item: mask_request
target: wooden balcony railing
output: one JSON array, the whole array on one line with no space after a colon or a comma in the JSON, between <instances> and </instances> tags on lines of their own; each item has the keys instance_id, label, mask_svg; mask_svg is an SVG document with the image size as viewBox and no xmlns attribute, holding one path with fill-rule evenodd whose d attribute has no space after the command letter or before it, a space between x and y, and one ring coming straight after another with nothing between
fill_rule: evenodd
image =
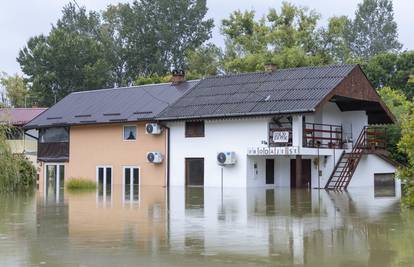
<instances>
[{"instance_id":1,"label":"wooden balcony railing","mask_svg":"<svg viewBox=\"0 0 414 267\"><path fill-rule=\"evenodd\" d=\"M303 146L313 148L343 148L343 130L341 125L322 124L316 123L304 123L303 136Z\"/></svg>"}]
</instances>

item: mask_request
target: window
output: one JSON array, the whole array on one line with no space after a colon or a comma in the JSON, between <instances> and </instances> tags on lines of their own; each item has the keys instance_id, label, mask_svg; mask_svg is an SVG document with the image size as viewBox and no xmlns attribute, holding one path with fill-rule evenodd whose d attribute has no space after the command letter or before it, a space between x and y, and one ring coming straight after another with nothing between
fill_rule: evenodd
<instances>
[{"instance_id":1,"label":"window","mask_svg":"<svg viewBox=\"0 0 414 267\"><path fill-rule=\"evenodd\" d=\"M124 167L124 200L132 202L140 200L139 199L139 183L140 185L139 169L136 167Z\"/></svg>"},{"instance_id":2,"label":"window","mask_svg":"<svg viewBox=\"0 0 414 267\"><path fill-rule=\"evenodd\" d=\"M40 143L51 143L68 142L69 140L69 133L68 129L63 127L58 127L60 128L53 128L41 129L39 133L39 139Z\"/></svg>"},{"instance_id":3,"label":"window","mask_svg":"<svg viewBox=\"0 0 414 267\"><path fill-rule=\"evenodd\" d=\"M112 190L112 167L99 166L98 168L97 166L97 175L98 195L101 200L106 201L107 198L111 198Z\"/></svg>"},{"instance_id":4,"label":"window","mask_svg":"<svg viewBox=\"0 0 414 267\"><path fill-rule=\"evenodd\" d=\"M136 126L124 126L124 140L128 141L135 140L136 140L137 130Z\"/></svg>"},{"instance_id":5,"label":"window","mask_svg":"<svg viewBox=\"0 0 414 267\"><path fill-rule=\"evenodd\" d=\"M185 127L185 137L204 137L205 135L205 130L204 121L193 121L189 122L186 122Z\"/></svg>"}]
</instances>

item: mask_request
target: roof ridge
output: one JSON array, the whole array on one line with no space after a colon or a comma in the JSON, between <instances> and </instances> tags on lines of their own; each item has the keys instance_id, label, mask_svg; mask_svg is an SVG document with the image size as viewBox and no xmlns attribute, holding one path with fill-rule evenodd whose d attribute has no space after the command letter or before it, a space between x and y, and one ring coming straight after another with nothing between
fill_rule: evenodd
<instances>
[{"instance_id":1,"label":"roof ridge","mask_svg":"<svg viewBox=\"0 0 414 267\"><path fill-rule=\"evenodd\" d=\"M221 75L214 75L206 77L205 79L212 79L220 77L235 77L248 75L257 74L270 74L275 72L284 71L297 70L302 69L300 70L309 69L321 68L338 67L352 66L354 67L358 65L359 64L350 64L345 63L341 64L333 64L314 66L309 66L293 67L280 69L276 69L275 71L270 73L265 71L244 72L240 73L232 73Z\"/></svg>"},{"instance_id":2,"label":"roof ridge","mask_svg":"<svg viewBox=\"0 0 414 267\"><path fill-rule=\"evenodd\" d=\"M68 95L75 94L80 94L85 93L98 92L114 90L123 89L138 89L147 87L154 86L171 85L172 83L171 82L165 83L156 83L148 84L133 86L116 87L112 88L106 88L90 90L79 91L73 92L70 94ZM186 82L190 83L191 82L196 82L201 80L199 79L195 79L197 80L190 80L183 82L185 83ZM180 85L183 84L183 83L180 83Z\"/></svg>"}]
</instances>

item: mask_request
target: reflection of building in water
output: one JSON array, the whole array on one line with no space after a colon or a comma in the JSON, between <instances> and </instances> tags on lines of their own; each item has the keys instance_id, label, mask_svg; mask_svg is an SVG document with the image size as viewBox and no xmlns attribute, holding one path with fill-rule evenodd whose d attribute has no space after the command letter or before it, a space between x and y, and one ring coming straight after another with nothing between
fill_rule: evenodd
<instances>
[{"instance_id":1,"label":"reflection of building in water","mask_svg":"<svg viewBox=\"0 0 414 267\"><path fill-rule=\"evenodd\" d=\"M141 249L156 249L165 243L166 235L166 212L165 189L161 187L145 187L144 190L132 192L132 197L125 194L122 186L114 186L111 195L105 195L104 192L98 190L96 193L82 195L74 194L67 195L69 203L69 222L68 220L69 236L71 242L80 244L91 243L95 241L104 240L113 244L128 242L134 243Z\"/></svg>"},{"instance_id":2,"label":"reflection of building in water","mask_svg":"<svg viewBox=\"0 0 414 267\"><path fill-rule=\"evenodd\" d=\"M302 190L294 191L283 189L225 189L223 193L220 189L191 190L184 194L183 189L172 188L170 193L169 236L170 247L174 253L189 253L236 259L241 261L254 257L263 257L279 264L318 264L326 263L350 265L355 264L372 264L380 259L384 262L390 262L390 253L379 253L387 243L381 232L388 231L374 222L397 203L399 196L378 199L372 190L354 191L343 193L312 190ZM188 202L194 199L195 203Z\"/></svg>"}]
</instances>

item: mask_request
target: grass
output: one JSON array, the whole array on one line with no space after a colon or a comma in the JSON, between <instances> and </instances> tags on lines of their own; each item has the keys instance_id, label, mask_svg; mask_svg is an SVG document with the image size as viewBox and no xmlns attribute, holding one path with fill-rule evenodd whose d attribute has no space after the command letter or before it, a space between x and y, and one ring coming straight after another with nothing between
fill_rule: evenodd
<instances>
[{"instance_id":1,"label":"grass","mask_svg":"<svg viewBox=\"0 0 414 267\"><path fill-rule=\"evenodd\" d=\"M71 191L91 191L96 189L96 182L87 179L81 178L70 178L66 183L66 188Z\"/></svg>"}]
</instances>

